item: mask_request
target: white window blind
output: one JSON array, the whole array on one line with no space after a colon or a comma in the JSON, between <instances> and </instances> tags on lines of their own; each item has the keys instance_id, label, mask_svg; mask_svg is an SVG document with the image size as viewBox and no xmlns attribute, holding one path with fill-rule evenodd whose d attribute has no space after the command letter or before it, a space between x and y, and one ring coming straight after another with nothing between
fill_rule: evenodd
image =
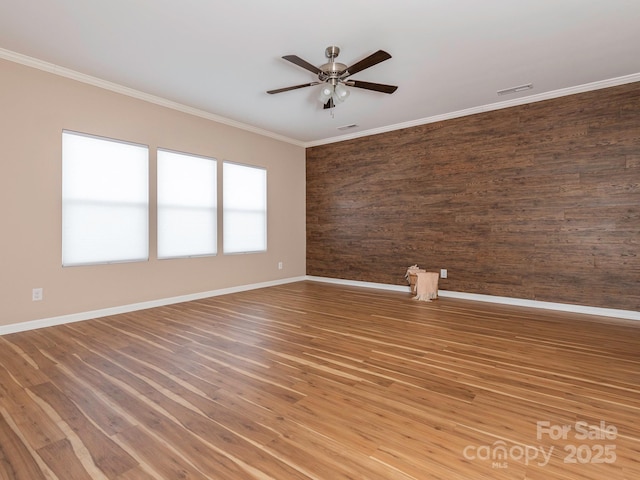
<instances>
[{"instance_id":1,"label":"white window blind","mask_svg":"<svg viewBox=\"0 0 640 480\"><path fill-rule=\"evenodd\" d=\"M148 259L148 147L129 143L64 131L62 135L62 251L62 262L64 266L116 262L143 261Z\"/></svg>"},{"instance_id":2,"label":"white window blind","mask_svg":"<svg viewBox=\"0 0 640 480\"><path fill-rule=\"evenodd\" d=\"M157 157L158 165L158 258L166 258L211 255L217 254L217 162L213 159L158 149Z\"/></svg>"},{"instance_id":3,"label":"white window blind","mask_svg":"<svg viewBox=\"0 0 640 480\"><path fill-rule=\"evenodd\" d=\"M226 162L223 165L223 243L224 253L242 253L266 251L267 247L267 174L266 169Z\"/></svg>"}]
</instances>

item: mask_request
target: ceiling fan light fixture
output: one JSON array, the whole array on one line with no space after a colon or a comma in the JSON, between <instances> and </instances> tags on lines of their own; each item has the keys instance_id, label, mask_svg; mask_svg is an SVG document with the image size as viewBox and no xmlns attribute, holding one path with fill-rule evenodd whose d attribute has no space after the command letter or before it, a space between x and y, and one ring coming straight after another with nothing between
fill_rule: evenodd
<instances>
[{"instance_id":1,"label":"ceiling fan light fixture","mask_svg":"<svg viewBox=\"0 0 640 480\"><path fill-rule=\"evenodd\" d=\"M342 84L338 84L335 86L334 93L335 91L334 100L335 100L339 101L337 102L342 102L348 98L350 93L350 91Z\"/></svg>"},{"instance_id":2,"label":"ceiling fan light fixture","mask_svg":"<svg viewBox=\"0 0 640 480\"><path fill-rule=\"evenodd\" d=\"M324 104L331 99L334 93L334 89L333 85L329 84L323 84L320 91L319 100L321 102Z\"/></svg>"}]
</instances>

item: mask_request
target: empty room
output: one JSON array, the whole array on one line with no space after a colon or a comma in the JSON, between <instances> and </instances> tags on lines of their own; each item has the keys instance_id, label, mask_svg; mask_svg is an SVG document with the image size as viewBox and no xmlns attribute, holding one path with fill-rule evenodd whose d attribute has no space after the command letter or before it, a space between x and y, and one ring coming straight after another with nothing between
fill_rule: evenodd
<instances>
[{"instance_id":1,"label":"empty room","mask_svg":"<svg viewBox=\"0 0 640 480\"><path fill-rule=\"evenodd\" d=\"M0 7L0 213L0 479L23 480L292 480L637 480L640 474L640 3L624 0L443 2L410 0L366 2L220 1L159 2L62 0L54 2L4 2Z\"/></svg>"}]
</instances>

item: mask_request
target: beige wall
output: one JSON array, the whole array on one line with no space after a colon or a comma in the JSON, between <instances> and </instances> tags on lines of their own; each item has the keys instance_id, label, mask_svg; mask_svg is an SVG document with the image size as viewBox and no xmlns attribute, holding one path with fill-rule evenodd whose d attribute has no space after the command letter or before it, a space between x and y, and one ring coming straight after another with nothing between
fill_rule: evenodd
<instances>
[{"instance_id":1,"label":"beige wall","mask_svg":"<svg viewBox=\"0 0 640 480\"><path fill-rule=\"evenodd\" d=\"M0 325L4 325L150 301L237 286L305 275L305 155L304 148L146 102L0 59L0 225ZM150 146L150 258L148 262L62 268L61 263L61 135L63 128L143 144ZM268 172L268 249L267 253L170 260L156 260L155 154L158 147L210 156L215 158L266 167ZM44 288L44 300L36 303L30 298L34 287ZM277 270L278 261L284 262L284 270Z\"/></svg>"}]
</instances>

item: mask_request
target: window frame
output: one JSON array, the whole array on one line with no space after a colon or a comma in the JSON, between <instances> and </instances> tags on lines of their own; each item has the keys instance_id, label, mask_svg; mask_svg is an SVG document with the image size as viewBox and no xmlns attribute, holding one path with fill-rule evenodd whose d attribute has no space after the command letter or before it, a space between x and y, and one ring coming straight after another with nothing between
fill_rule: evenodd
<instances>
[{"instance_id":1,"label":"window frame","mask_svg":"<svg viewBox=\"0 0 640 480\"><path fill-rule=\"evenodd\" d=\"M222 162L222 168L223 172L222 177L222 232L222 250L224 255L238 255L247 254L264 253L268 251L268 169L265 167L237 162L229 161L226 160ZM262 171L264 175L264 197L263 199L264 209L259 212L263 217L263 224L264 228L263 232L264 242L263 248L257 249L240 249L228 250L227 246L228 242L229 227L227 223L229 215L227 204L227 188L225 185L226 176L225 171L225 165L247 168Z\"/></svg>"},{"instance_id":2,"label":"window frame","mask_svg":"<svg viewBox=\"0 0 640 480\"><path fill-rule=\"evenodd\" d=\"M63 129L61 137L61 164L62 169L61 188L61 263L64 268L69 267L125 263L144 262L149 261L150 199L150 188L149 173L150 169L149 152L149 145L92 134ZM65 152L65 148L70 148L64 138L77 137L105 142L114 145L132 146L143 150L137 152L138 160L144 158L144 162L137 166L138 172L144 183L140 192L135 193L136 200L128 201L99 199L97 193L95 198L74 198L68 190L77 190L79 183L74 179L70 178L72 174L68 170L77 159L70 159ZM70 250L74 248L73 243L80 243L88 238L94 237L98 227L92 233L88 226L83 233L84 237L70 233L71 228L79 223L69 211L74 203L84 206L88 203L94 203L94 206L102 204L108 208L118 204L133 206L144 210L143 219L143 225L138 233L137 248L140 254L128 256L105 258L105 255L96 255L93 259L73 260L77 255L70 255ZM118 231L128 230L120 225ZM103 247L99 247L97 251L104 252Z\"/></svg>"},{"instance_id":3,"label":"window frame","mask_svg":"<svg viewBox=\"0 0 640 480\"><path fill-rule=\"evenodd\" d=\"M194 258L216 256L218 255L218 239L219 237L218 220L220 212L220 207L218 199L218 185L219 181L218 168L219 163L216 158L207 156L158 147L156 150L156 166L157 170L156 185L156 205L155 203L157 217L156 228L156 244L157 248L156 255L159 260L165 260L185 258ZM177 155L210 162L213 162L213 173L214 171L213 186L214 190L213 195L214 199L213 212L214 216L213 221L213 241L212 243L213 251L204 253L193 253L166 255L161 255L160 251L161 219L161 209L160 190L161 186L160 171L160 153L162 152L172 155ZM206 207L199 207L203 209Z\"/></svg>"}]
</instances>

